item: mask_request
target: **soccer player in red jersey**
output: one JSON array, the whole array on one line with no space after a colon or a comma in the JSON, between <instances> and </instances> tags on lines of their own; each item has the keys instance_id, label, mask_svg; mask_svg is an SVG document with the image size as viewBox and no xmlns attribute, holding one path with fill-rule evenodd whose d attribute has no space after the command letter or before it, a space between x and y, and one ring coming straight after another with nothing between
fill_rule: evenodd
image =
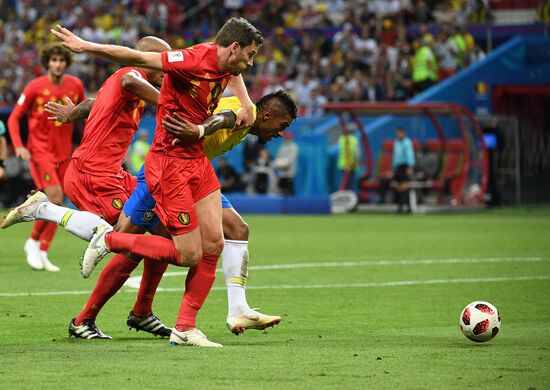
<instances>
[{"instance_id":1,"label":"soccer player in red jersey","mask_svg":"<svg viewBox=\"0 0 550 390\"><path fill-rule=\"evenodd\" d=\"M64 101L67 97L78 103L84 100L85 94L82 83L78 78L64 73L71 64L72 54L59 43L46 45L41 51L41 63L47 71L46 75L39 77L27 84L19 98L8 120L8 129L16 156L26 160L30 160L30 171L36 187L44 191L52 203L59 205L63 203L63 180L72 152L72 143L73 125L48 121L48 115L44 110L44 105L51 101ZM35 270L59 271L59 268L49 261L47 252L57 229L57 224L38 220L33 225L30 238L26 241L24 248L28 264ZM28 138L26 148L22 141L20 131L20 119L28 111Z\"/></svg>"},{"instance_id":2,"label":"soccer player in red jersey","mask_svg":"<svg viewBox=\"0 0 550 390\"><path fill-rule=\"evenodd\" d=\"M204 153L203 144L204 129L199 126L215 109L224 89L233 76L238 75L253 65L253 59L263 41L261 33L244 18L231 18L219 31L214 42L196 45L187 49L157 53L144 53L120 46L98 44L85 41L59 25L52 33L63 41L64 46L75 52L91 52L123 64L165 71L157 111L157 127L153 144L147 156L145 176L148 188L157 203L155 209L162 223L171 235L173 241L154 236L140 236L140 243L151 249L151 256L175 258L178 265L192 266L186 285L187 293L184 297L176 323L170 338L174 345L187 345L190 338L201 341L194 345L209 347L218 347L222 345L210 341L195 327L196 317L214 282L217 262L223 247L222 220L220 186L210 162ZM83 261L84 271L89 263L96 264L107 252L106 247L124 246L131 250L136 242L137 236L112 233L109 237L110 230L100 226L91 241ZM191 142L174 143L175 137L162 127L166 114L177 113L197 126L199 138Z\"/></svg>"}]
</instances>

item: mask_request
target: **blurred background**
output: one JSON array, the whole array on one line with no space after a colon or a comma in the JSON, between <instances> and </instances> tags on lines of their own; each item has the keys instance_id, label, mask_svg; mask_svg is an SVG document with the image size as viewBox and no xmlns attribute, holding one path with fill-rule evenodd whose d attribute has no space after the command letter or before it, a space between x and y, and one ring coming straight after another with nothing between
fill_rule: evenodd
<instances>
[{"instance_id":1,"label":"blurred background","mask_svg":"<svg viewBox=\"0 0 550 390\"><path fill-rule=\"evenodd\" d=\"M37 50L53 38L48 29L59 23L87 40L133 46L142 35L158 35L177 49L210 40L229 16L243 16L263 32L266 39L251 70L244 75L252 100L279 89L289 90L299 104L299 115L286 136L263 146L251 137L215 163L223 190L241 212L294 213L322 213L357 210L394 212L404 198L411 213L549 202L550 198L550 67L550 0L437 0L287 1L277 0L173 1L163 0L117 1L86 0L74 1L0 0L0 120L6 121L25 84L43 73ZM12 149L0 187L0 202L5 208L15 205L33 187L27 166L13 156ZM83 80L88 98L94 96L105 79L119 67L95 56L77 54L69 71ZM155 127L154 108L148 108L125 167L134 171L145 146L152 140ZM414 157L405 181L396 179L396 130L401 127L410 143ZM78 146L83 125L72 140ZM22 121L24 139L27 121Z\"/></svg>"}]
</instances>

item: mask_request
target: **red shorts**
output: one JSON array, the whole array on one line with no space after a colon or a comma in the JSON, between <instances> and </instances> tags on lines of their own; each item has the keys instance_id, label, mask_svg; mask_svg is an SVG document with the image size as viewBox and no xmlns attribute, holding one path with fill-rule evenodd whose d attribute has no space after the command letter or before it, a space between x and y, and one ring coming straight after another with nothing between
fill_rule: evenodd
<instances>
[{"instance_id":1,"label":"red shorts","mask_svg":"<svg viewBox=\"0 0 550 390\"><path fill-rule=\"evenodd\" d=\"M124 204L128 199L136 186L137 178L124 171L116 176L108 176L78 171L76 160L73 159L67 170L65 177L65 193L74 204L81 210L88 211L101 216L111 225L116 224Z\"/></svg>"},{"instance_id":2,"label":"red shorts","mask_svg":"<svg viewBox=\"0 0 550 390\"><path fill-rule=\"evenodd\" d=\"M63 182L65 174L71 160L67 160L60 162L56 162L45 159L37 159L31 158L29 166L31 175L36 187L41 190L51 186L59 186L63 187Z\"/></svg>"},{"instance_id":3,"label":"red shorts","mask_svg":"<svg viewBox=\"0 0 550 390\"><path fill-rule=\"evenodd\" d=\"M220 184L210 161L204 156L192 159L185 159L167 156L157 153L149 152L146 157L145 168L145 176L148 189L156 202L155 211L161 222L170 234L177 235L188 233L196 229L199 225L194 205L198 201L220 188Z\"/></svg>"}]
</instances>

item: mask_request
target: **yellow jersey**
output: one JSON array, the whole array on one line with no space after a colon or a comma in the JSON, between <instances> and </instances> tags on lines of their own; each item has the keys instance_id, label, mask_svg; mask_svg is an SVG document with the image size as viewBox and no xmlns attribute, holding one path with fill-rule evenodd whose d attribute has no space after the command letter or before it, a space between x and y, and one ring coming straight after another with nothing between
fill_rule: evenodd
<instances>
[{"instance_id":1,"label":"yellow jersey","mask_svg":"<svg viewBox=\"0 0 550 390\"><path fill-rule=\"evenodd\" d=\"M235 131L231 128L220 129L213 134L205 137L204 146L204 151L206 155L210 160L230 150L243 141L247 137L250 127ZM238 116L238 113L242 106L241 102L235 97L228 97L224 98L221 98L216 109L214 110L213 114L219 113L220 111L229 110L233 112ZM257 113L256 106L254 106L254 120L256 119Z\"/></svg>"}]
</instances>

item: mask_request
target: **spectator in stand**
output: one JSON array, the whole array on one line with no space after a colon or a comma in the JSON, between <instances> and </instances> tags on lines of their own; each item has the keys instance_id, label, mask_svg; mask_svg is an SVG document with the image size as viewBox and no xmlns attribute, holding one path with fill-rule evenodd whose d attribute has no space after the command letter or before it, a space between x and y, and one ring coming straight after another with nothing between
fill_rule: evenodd
<instances>
[{"instance_id":1,"label":"spectator in stand","mask_svg":"<svg viewBox=\"0 0 550 390\"><path fill-rule=\"evenodd\" d=\"M430 8L424 0L418 0L414 9L413 14L413 18L416 23L420 23L429 24L434 22L434 18Z\"/></svg>"},{"instance_id":2,"label":"spectator in stand","mask_svg":"<svg viewBox=\"0 0 550 390\"><path fill-rule=\"evenodd\" d=\"M260 144L257 136L253 135L249 135L244 142L243 153L243 163L244 161L243 172L247 173L251 172L253 166L254 166L262 148L261 144Z\"/></svg>"},{"instance_id":3,"label":"spectator in stand","mask_svg":"<svg viewBox=\"0 0 550 390\"><path fill-rule=\"evenodd\" d=\"M437 64L434 52L432 51L433 39L427 35L422 38L421 46L415 54L412 78L417 92L421 92L430 87L437 81Z\"/></svg>"},{"instance_id":4,"label":"spectator in stand","mask_svg":"<svg viewBox=\"0 0 550 390\"><path fill-rule=\"evenodd\" d=\"M254 166L252 168L252 179L253 189L254 193L261 194L266 194L272 192L275 175L274 169L271 164L271 160L270 155L267 149L261 149L258 157L255 162Z\"/></svg>"},{"instance_id":5,"label":"spectator in stand","mask_svg":"<svg viewBox=\"0 0 550 390\"><path fill-rule=\"evenodd\" d=\"M328 99L322 94L322 87L319 85L314 88L311 93L311 97L310 102L306 104L306 108L305 115L316 117L321 117L324 113L324 105L328 103Z\"/></svg>"},{"instance_id":6,"label":"spectator in stand","mask_svg":"<svg viewBox=\"0 0 550 390\"><path fill-rule=\"evenodd\" d=\"M453 41L449 39L448 32L444 30L439 33L437 42L434 47L434 51L439 65L438 76L439 74L439 80L443 80L446 78L453 76L456 72L456 61L455 57L458 52L458 49Z\"/></svg>"},{"instance_id":7,"label":"spectator in stand","mask_svg":"<svg viewBox=\"0 0 550 390\"><path fill-rule=\"evenodd\" d=\"M233 166L230 165L225 157L221 156L218 160L218 167L216 170L216 174L221 185L221 190L224 193L229 193L237 191L240 189L240 180L239 176Z\"/></svg>"},{"instance_id":8,"label":"spectator in stand","mask_svg":"<svg viewBox=\"0 0 550 390\"><path fill-rule=\"evenodd\" d=\"M456 65L458 70L462 69L467 64L466 59L467 61L466 55L468 50L466 42L458 26L450 26L450 39L454 44L458 50L455 56Z\"/></svg>"},{"instance_id":9,"label":"spectator in stand","mask_svg":"<svg viewBox=\"0 0 550 390\"><path fill-rule=\"evenodd\" d=\"M482 50L479 44L476 44L474 47L473 51L470 54L470 61L469 59L470 64L471 64L484 59L486 56L485 52Z\"/></svg>"},{"instance_id":10,"label":"spectator in stand","mask_svg":"<svg viewBox=\"0 0 550 390\"><path fill-rule=\"evenodd\" d=\"M294 179L296 175L298 155L299 152L297 144L293 140L293 133L287 130L284 134L284 141L277 151L274 163L274 165L277 170L278 183L279 191L284 195L294 195Z\"/></svg>"}]
</instances>

